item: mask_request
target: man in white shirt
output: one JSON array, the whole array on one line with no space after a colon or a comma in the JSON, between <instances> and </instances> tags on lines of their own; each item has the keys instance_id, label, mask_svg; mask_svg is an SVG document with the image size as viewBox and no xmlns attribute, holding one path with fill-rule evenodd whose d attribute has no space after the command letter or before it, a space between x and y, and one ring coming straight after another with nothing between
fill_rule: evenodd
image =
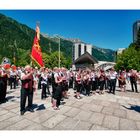
<instances>
[{"instance_id":1,"label":"man in white shirt","mask_svg":"<svg viewBox=\"0 0 140 140\"><path fill-rule=\"evenodd\" d=\"M109 74L110 76L110 86L109 93L113 92L111 93L114 94L115 94L116 83L117 77L117 72L113 69L115 68L112 68Z\"/></svg>"},{"instance_id":2,"label":"man in white shirt","mask_svg":"<svg viewBox=\"0 0 140 140\"><path fill-rule=\"evenodd\" d=\"M14 89L16 89L16 81L17 75L17 71L12 68L10 71L10 89L12 89L12 85L14 82Z\"/></svg>"},{"instance_id":3,"label":"man in white shirt","mask_svg":"<svg viewBox=\"0 0 140 140\"><path fill-rule=\"evenodd\" d=\"M26 99L28 96L28 111L33 112L34 112L33 108L32 107L33 99L34 85L33 72L32 68L28 65L26 67L25 65L25 70L22 74L21 72L21 78L22 84L21 89L20 104L20 109L21 115L25 115L24 114L26 110L25 109Z\"/></svg>"}]
</instances>

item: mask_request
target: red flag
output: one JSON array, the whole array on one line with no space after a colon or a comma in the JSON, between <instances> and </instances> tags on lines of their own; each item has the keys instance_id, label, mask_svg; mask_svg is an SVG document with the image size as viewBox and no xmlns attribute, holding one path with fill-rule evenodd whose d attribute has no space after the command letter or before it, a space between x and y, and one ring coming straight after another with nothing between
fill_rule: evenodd
<instances>
[{"instance_id":1,"label":"red flag","mask_svg":"<svg viewBox=\"0 0 140 140\"><path fill-rule=\"evenodd\" d=\"M42 58L42 54L41 49L39 43L39 39L37 35L39 33L35 32L37 33L34 39L34 42L32 48L31 58L41 67L43 67L44 66ZM38 26L37 28L39 28Z\"/></svg>"}]
</instances>

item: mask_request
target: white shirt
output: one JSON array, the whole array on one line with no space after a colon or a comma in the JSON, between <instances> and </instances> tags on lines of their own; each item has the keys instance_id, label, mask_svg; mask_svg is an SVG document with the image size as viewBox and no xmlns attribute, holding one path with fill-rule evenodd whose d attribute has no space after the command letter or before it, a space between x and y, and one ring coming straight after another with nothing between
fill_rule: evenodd
<instances>
[{"instance_id":1,"label":"white shirt","mask_svg":"<svg viewBox=\"0 0 140 140\"><path fill-rule=\"evenodd\" d=\"M16 72L14 71L10 71L10 76L16 76Z\"/></svg>"},{"instance_id":2,"label":"white shirt","mask_svg":"<svg viewBox=\"0 0 140 140\"><path fill-rule=\"evenodd\" d=\"M112 73L110 73L110 79L116 79L117 77L117 72L116 71Z\"/></svg>"},{"instance_id":3,"label":"white shirt","mask_svg":"<svg viewBox=\"0 0 140 140\"><path fill-rule=\"evenodd\" d=\"M55 79L59 76L58 73L54 73L54 77Z\"/></svg>"},{"instance_id":4,"label":"white shirt","mask_svg":"<svg viewBox=\"0 0 140 140\"><path fill-rule=\"evenodd\" d=\"M93 81L95 81L95 73L91 73L92 82Z\"/></svg>"},{"instance_id":5,"label":"white shirt","mask_svg":"<svg viewBox=\"0 0 140 140\"><path fill-rule=\"evenodd\" d=\"M42 78L41 84L46 84L47 86L48 76L48 75L41 74L43 75L41 76Z\"/></svg>"}]
</instances>

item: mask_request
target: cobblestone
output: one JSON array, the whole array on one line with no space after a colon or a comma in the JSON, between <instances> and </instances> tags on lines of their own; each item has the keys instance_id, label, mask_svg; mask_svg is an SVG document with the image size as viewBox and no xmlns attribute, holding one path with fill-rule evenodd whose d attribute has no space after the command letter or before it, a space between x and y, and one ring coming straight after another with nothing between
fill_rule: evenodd
<instances>
[{"instance_id":1,"label":"cobblestone","mask_svg":"<svg viewBox=\"0 0 140 140\"><path fill-rule=\"evenodd\" d=\"M26 111L24 116L20 116L20 95L19 97L20 87L15 90L8 90L7 99L8 97L8 102L4 103L5 104L0 104L0 130L140 130L140 94L138 94L127 91L127 93L122 93L118 90L116 91L116 95L109 94L105 92L105 94L101 95L95 94L89 97L83 96L82 95L82 99L77 100L74 96L75 95L72 89L70 90L69 99L64 100L64 104L60 105L60 110L54 110L51 106L51 97L49 97L45 100L41 100L40 97L41 90L37 90L37 93L34 94L34 98L33 103L35 112L33 113ZM130 89L130 85L129 86Z\"/></svg>"}]
</instances>

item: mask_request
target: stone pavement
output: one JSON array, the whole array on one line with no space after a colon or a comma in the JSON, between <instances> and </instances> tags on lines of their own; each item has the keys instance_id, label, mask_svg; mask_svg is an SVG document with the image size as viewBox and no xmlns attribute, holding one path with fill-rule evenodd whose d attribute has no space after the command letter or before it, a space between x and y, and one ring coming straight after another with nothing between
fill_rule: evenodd
<instances>
[{"instance_id":1,"label":"stone pavement","mask_svg":"<svg viewBox=\"0 0 140 140\"><path fill-rule=\"evenodd\" d=\"M127 85L127 93L120 92L118 87L116 90L116 95L105 93L104 95L100 95L96 94L89 97L85 96L84 95L82 99L78 100L74 97L74 92L71 88L69 95L70 95L69 99L65 99L63 103L64 104L60 106L60 110L53 110L51 106L51 98L49 97L45 100L41 100L40 97L41 90L38 90L34 95L34 107L35 111L34 113L28 112L25 113L24 116L20 116L19 108L20 92L20 86L15 90L9 90L9 86L7 96L8 100L9 101L3 104L0 104L0 130L140 130L140 93L136 93L130 92L130 85ZM140 92L140 87L139 90Z\"/></svg>"}]
</instances>

